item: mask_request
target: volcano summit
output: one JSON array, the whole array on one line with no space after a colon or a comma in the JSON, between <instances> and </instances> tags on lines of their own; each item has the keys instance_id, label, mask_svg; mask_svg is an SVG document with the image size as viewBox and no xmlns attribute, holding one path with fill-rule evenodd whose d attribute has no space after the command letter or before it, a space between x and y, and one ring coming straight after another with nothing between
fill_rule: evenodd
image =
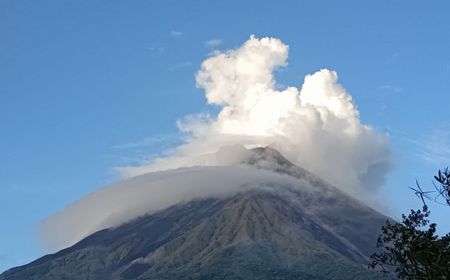
<instances>
[{"instance_id":1,"label":"volcano summit","mask_svg":"<svg viewBox=\"0 0 450 280\"><path fill-rule=\"evenodd\" d=\"M46 230L55 230L48 238L55 237L53 248L68 245L65 249L43 257L29 264L11 269L0 275L0 279L181 279L382 279L386 276L367 270L368 258L375 249L376 242L381 226L387 218L363 203L311 173L291 163L276 150L269 148L256 148L246 151L245 156L231 166L197 167L145 174L103 189L71 205L57 216L49 219ZM105 203L117 204L115 211L101 212L91 207L110 209ZM118 202L130 198L134 203L121 206ZM150 192L146 190L158 187L166 194L157 196L157 189Z\"/></svg>"}]
</instances>

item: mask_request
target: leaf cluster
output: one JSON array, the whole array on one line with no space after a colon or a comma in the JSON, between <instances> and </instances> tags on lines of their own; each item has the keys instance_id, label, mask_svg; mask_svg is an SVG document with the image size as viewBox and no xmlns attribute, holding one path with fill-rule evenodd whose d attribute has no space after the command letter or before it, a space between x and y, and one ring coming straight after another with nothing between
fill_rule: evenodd
<instances>
[{"instance_id":1,"label":"leaf cluster","mask_svg":"<svg viewBox=\"0 0 450 280\"><path fill-rule=\"evenodd\" d=\"M400 279L415 280L437 280L450 279L450 233L444 236L440 237L436 234L436 223L430 223L429 218L430 212L425 202L424 198L430 198L427 192L423 192L417 183L418 189L416 192L422 200L423 204L422 210L412 210L408 216L402 214L402 222L387 221L382 228L382 232L377 243L377 252L371 255L371 259L370 268L390 273L396 274ZM446 204L450 206L450 172L447 168L438 173L434 178L438 184L434 186L438 192L438 196L446 199Z\"/></svg>"}]
</instances>

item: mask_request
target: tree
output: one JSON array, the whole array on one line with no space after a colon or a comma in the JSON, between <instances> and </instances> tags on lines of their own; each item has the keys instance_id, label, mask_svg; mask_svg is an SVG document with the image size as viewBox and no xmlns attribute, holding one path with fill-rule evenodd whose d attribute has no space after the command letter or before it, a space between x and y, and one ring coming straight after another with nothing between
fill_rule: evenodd
<instances>
[{"instance_id":1,"label":"tree","mask_svg":"<svg viewBox=\"0 0 450 280\"><path fill-rule=\"evenodd\" d=\"M450 173L448 168L438 172L434 178L437 184L433 182L437 193L435 197L431 196L432 192L423 192L419 185L414 190L421 199L423 203L423 209L415 211L413 209L408 216L402 214L402 222L387 221L382 228L382 232L378 240L377 245L378 251L371 256L370 268L396 274L401 279L414 280L418 279L423 280L431 280L450 279L450 233L442 237L436 236L436 223L430 223L429 218L430 212L425 201L430 200L440 203L444 199L446 205L450 206Z\"/></svg>"},{"instance_id":2,"label":"tree","mask_svg":"<svg viewBox=\"0 0 450 280\"><path fill-rule=\"evenodd\" d=\"M444 205L450 206L450 171L448 167L438 171L438 174L433 179L438 183L432 182L435 189L434 191L423 191L423 190L416 180L416 188L411 188L417 196L421 198L423 204L426 205L425 200L429 200L439 204ZM434 196L431 194L435 194Z\"/></svg>"}]
</instances>

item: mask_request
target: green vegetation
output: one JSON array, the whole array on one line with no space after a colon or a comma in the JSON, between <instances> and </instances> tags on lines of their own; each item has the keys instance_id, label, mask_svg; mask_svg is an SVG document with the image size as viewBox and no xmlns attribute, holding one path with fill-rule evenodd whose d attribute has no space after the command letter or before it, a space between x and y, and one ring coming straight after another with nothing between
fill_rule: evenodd
<instances>
[{"instance_id":1,"label":"green vegetation","mask_svg":"<svg viewBox=\"0 0 450 280\"><path fill-rule=\"evenodd\" d=\"M369 266L373 269L378 269L388 273L395 273L400 279L415 280L431 280L450 279L450 233L440 237L436 234L437 224L429 222L430 211L425 201L431 200L437 203L443 203L450 206L450 172L447 168L439 172L434 178L436 182L434 183L435 191L431 192L422 190L419 184L417 184L417 189L413 189L423 202L423 210L412 211L408 216L404 215L401 223L397 223L389 221L382 227L382 233L379 238L377 246L378 251L371 256L371 262Z\"/></svg>"}]
</instances>

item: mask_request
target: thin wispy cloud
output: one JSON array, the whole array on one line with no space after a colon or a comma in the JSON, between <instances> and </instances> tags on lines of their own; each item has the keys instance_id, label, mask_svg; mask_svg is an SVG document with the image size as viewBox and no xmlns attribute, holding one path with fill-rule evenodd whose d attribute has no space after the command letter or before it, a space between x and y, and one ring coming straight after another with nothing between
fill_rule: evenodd
<instances>
[{"instance_id":1,"label":"thin wispy cloud","mask_svg":"<svg viewBox=\"0 0 450 280\"><path fill-rule=\"evenodd\" d=\"M126 149L147 148L151 146L160 145L163 143L168 143L168 142L172 143L179 142L181 137L177 134L158 134L160 135L156 135L149 137L147 137L141 140L117 145L112 147L113 149L117 149L122 150Z\"/></svg>"},{"instance_id":2,"label":"thin wispy cloud","mask_svg":"<svg viewBox=\"0 0 450 280\"><path fill-rule=\"evenodd\" d=\"M171 72L179 70L185 68L187 68L193 65L192 62L188 61L182 61L184 62L180 62L175 64L171 66L170 66L168 70Z\"/></svg>"},{"instance_id":3,"label":"thin wispy cloud","mask_svg":"<svg viewBox=\"0 0 450 280\"><path fill-rule=\"evenodd\" d=\"M450 131L446 129L439 128L435 128L424 140L417 142L423 148L419 151L418 155L423 159L431 164L441 167L444 166L448 166L450 163Z\"/></svg>"},{"instance_id":4,"label":"thin wispy cloud","mask_svg":"<svg viewBox=\"0 0 450 280\"><path fill-rule=\"evenodd\" d=\"M0 255L0 263L4 262L6 260L7 256L8 255L4 252L1 252Z\"/></svg>"},{"instance_id":5,"label":"thin wispy cloud","mask_svg":"<svg viewBox=\"0 0 450 280\"><path fill-rule=\"evenodd\" d=\"M205 42L205 46L209 48L215 48L221 45L224 42L220 39L212 39L210 40L209 40Z\"/></svg>"},{"instance_id":6,"label":"thin wispy cloud","mask_svg":"<svg viewBox=\"0 0 450 280\"><path fill-rule=\"evenodd\" d=\"M175 147L184 141L179 133L171 133L169 134L160 134L145 138L141 140L127 143L119 144L111 147L111 152L107 156L119 161L123 164L133 166L147 164L169 152L171 148ZM118 169L113 167L112 172L117 175Z\"/></svg>"},{"instance_id":7,"label":"thin wispy cloud","mask_svg":"<svg viewBox=\"0 0 450 280\"><path fill-rule=\"evenodd\" d=\"M439 168L444 167L450 165L450 130L440 127L435 127L429 131L425 131L422 137L413 137L402 131L395 131L396 134L406 141L410 143L415 147L410 154L429 164L435 166Z\"/></svg>"},{"instance_id":8,"label":"thin wispy cloud","mask_svg":"<svg viewBox=\"0 0 450 280\"><path fill-rule=\"evenodd\" d=\"M389 84L379 85L379 89L385 91L390 91L396 93L400 93L404 91L404 88L399 86Z\"/></svg>"},{"instance_id":9,"label":"thin wispy cloud","mask_svg":"<svg viewBox=\"0 0 450 280\"><path fill-rule=\"evenodd\" d=\"M172 38L179 39L184 37L184 33L180 31L178 31L172 30L171 32L170 30L170 35Z\"/></svg>"},{"instance_id":10,"label":"thin wispy cloud","mask_svg":"<svg viewBox=\"0 0 450 280\"><path fill-rule=\"evenodd\" d=\"M156 57L160 56L165 52L165 48L161 46L152 46L147 48L147 51L149 51L152 57Z\"/></svg>"},{"instance_id":11,"label":"thin wispy cloud","mask_svg":"<svg viewBox=\"0 0 450 280\"><path fill-rule=\"evenodd\" d=\"M387 58L386 64L395 64L398 60L400 56L400 53L398 52L393 53L388 59Z\"/></svg>"}]
</instances>

